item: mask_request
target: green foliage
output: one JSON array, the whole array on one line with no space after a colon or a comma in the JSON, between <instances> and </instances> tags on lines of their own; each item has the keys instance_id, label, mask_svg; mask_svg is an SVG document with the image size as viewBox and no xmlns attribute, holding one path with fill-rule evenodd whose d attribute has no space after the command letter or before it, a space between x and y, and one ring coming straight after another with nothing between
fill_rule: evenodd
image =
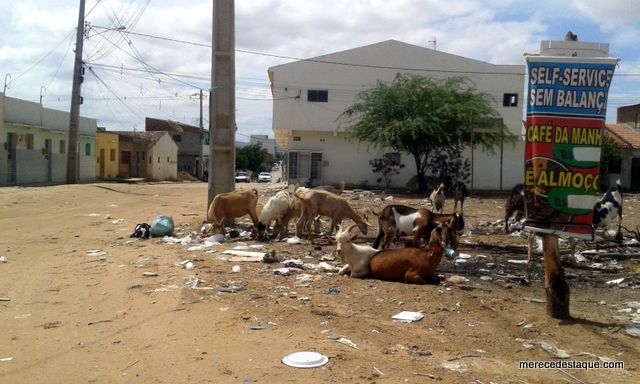
<instances>
[{"instance_id":1,"label":"green foliage","mask_svg":"<svg viewBox=\"0 0 640 384\"><path fill-rule=\"evenodd\" d=\"M622 150L618 144L610 136L603 135L601 149L601 158L600 163L601 167L606 168L608 172L615 173L619 173L620 171L621 163L623 155Z\"/></svg>"},{"instance_id":2,"label":"green foliage","mask_svg":"<svg viewBox=\"0 0 640 384\"><path fill-rule=\"evenodd\" d=\"M372 166L372 170L374 173L378 173L382 176L376 180L379 183L384 181L385 190L389 188L391 184L392 176L400 174L399 169L404 168L405 165L400 163L393 159L393 155L389 153L385 153L382 158L377 158L368 162Z\"/></svg>"},{"instance_id":3,"label":"green foliage","mask_svg":"<svg viewBox=\"0 0 640 384\"><path fill-rule=\"evenodd\" d=\"M433 153L452 148L458 149L471 141L470 122L478 118L497 118L498 114L493 107L494 102L488 94L477 91L470 80L464 77L452 77L445 80L437 80L409 74L398 74L391 84L379 82L375 88L364 91L357 95L355 103L344 111L338 119L347 126L346 133L348 138L366 142L376 149L384 151L390 149L407 152L413 156L416 165L419 190L427 191L426 176L427 167ZM500 140L502 126L493 132L474 136L474 144L488 151ZM513 136L505 131L503 136L512 141Z\"/></svg>"},{"instance_id":4,"label":"green foliage","mask_svg":"<svg viewBox=\"0 0 640 384\"><path fill-rule=\"evenodd\" d=\"M268 153L266 149L263 149L260 143L250 145L240 148L236 148L236 158L235 160L236 170L251 170L254 174L261 172L270 170L270 165L273 161L273 156Z\"/></svg>"},{"instance_id":5,"label":"green foliage","mask_svg":"<svg viewBox=\"0 0 640 384\"><path fill-rule=\"evenodd\" d=\"M443 181L448 187L452 186L454 182L459 181L466 183L468 182L471 175L471 163L469 159L463 159L461 155L461 150L456 147L450 147L443 151L434 153L428 167L430 171L437 179L438 183Z\"/></svg>"}]
</instances>

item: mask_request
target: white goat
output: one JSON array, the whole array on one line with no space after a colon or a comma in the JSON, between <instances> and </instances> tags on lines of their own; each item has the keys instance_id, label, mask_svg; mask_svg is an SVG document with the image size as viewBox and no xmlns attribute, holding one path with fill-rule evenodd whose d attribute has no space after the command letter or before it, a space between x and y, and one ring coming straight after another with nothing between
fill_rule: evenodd
<instances>
[{"instance_id":1,"label":"white goat","mask_svg":"<svg viewBox=\"0 0 640 384\"><path fill-rule=\"evenodd\" d=\"M280 226L283 217L289 208L290 200L288 190L281 190L269 199L261 211L259 217L257 227L260 232L267 230L272 221L276 220L276 226Z\"/></svg>"},{"instance_id":2,"label":"white goat","mask_svg":"<svg viewBox=\"0 0 640 384\"><path fill-rule=\"evenodd\" d=\"M430 196L430 200L433 208L433 213L443 213L443 210L445 202L445 197L444 190L445 186L442 182L438 187L438 188L433 191Z\"/></svg>"},{"instance_id":3,"label":"white goat","mask_svg":"<svg viewBox=\"0 0 640 384\"><path fill-rule=\"evenodd\" d=\"M370 269L369 264L371 259L379 250L367 245L361 245L353 244L353 241L357 238L357 234L352 236L350 233L352 229L359 225L354 224L345 230L338 226L338 231L335 237L330 237L330 239L336 242L337 246L336 250L344 266L339 271L340 276L350 272L350 277L359 278L365 277L370 275Z\"/></svg>"}]
</instances>

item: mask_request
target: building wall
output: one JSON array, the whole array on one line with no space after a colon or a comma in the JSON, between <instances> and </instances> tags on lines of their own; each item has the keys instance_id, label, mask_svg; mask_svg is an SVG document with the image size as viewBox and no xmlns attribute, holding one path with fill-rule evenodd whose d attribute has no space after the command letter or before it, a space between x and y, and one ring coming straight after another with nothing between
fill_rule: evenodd
<instances>
[{"instance_id":1,"label":"building wall","mask_svg":"<svg viewBox=\"0 0 640 384\"><path fill-rule=\"evenodd\" d=\"M149 178L153 180L177 180L178 147L169 135L163 135L148 151L147 169Z\"/></svg>"},{"instance_id":2,"label":"building wall","mask_svg":"<svg viewBox=\"0 0 640 384\"><path fill-rule=\"evenodd\" d=\"M66 182L68 147L69 113L45 108L37 103L3 96L0 101L2 116L0 130L0 185L8 185L62 183ZM95 180L95 142L96 120L80 117L78 144L79 180L85 182ZM8 133L16 136L17 140L15 162L15 180L9 180L10 171L10 161L8 160L7 139ZM51 147L48 152L45 147L48 139L51 143ZM89 153L87 156L86 149L89 144Z\"/></svg>"},{"instance_id":3,"label":"building wall","mask_svg":"<svg viewBox=\"0 0 640 384\"><path fill-rule=\"evenodd\" d=\"M97 177L101 179L112 179L116 178L119 172L119 142L118 135L114 133L102 132L97 132L96 139L96 168L95 172ZM101 162L104 162L104 174L100 174ZM111 160L111 153L112 149L115 153L114 160ZM104 159L100 158L101 150L104 150Z\"/></svg>"},{"instance_id":4,"label":"building wall","mask_svg":"<svg viewBox=\"0 0 640 384\"><path fill-rule=\"evenodd\" d=\"M275 156L275 139L271 139L266 135L250 135L250 145L260 144L262 148L266 149L268 153L274 156Z\"/></svg>"},{"instance_id":5,"label":"building wall","mask_svg":"<svg viewBox=\"0 0 640 384\"><path fill-rule=\"evenodd\" d=\"M632 127L636 128L640 128L640 105L632 105L628 106L624 106L617 109L617 123L624 123L628 124Z\"/></svg>"},{"instance_id":6,"label":"building wall","mask_svg":"<svg viewBox=\"0 0 640 384\"><path fill-rule=\"evenodd\" d=\"M314 136L307 136L306 132L325 132L331 134L344 131L346 123L338 120L341 113L354 102L356 95L361 91L375 87L377 81L391 82L398 72L408 72L394 69L354 66L340 66L311 61L301 61L270 68L273 98L273 128L275 133L289 132L289 150L302 149L308 146L320 145ZM315 59L346 63L360 64L365 63L375 66L397 68L429 68L448 72L413 72L420 75L443 79L451 75L451 71L458 72L467 72L478 90L487 93L495 99L495 109L500 114L507 129L514 135L520 137L522 133L522 115L524 99L524 77L525 67L521 65L495 65L403 43L390 41L323 56ZM344 182L357 182L365 177L365 170L370 169L368 161L372 156L363 154L365 144L327 141L326 137L323 147L330 164L322 169L326 180L333 182L333 175L344 174L353 178ZM474 151L476 166L474 172L474 188L479 189L499 189L499 174L496 170L500 163L500 150L496 148L496 154L480 154L480 150ZM522 182L524 175L524 146L521 141L514 146L505 144L503 156L503 189L510 189L515 182ZM310 90L328 90L328 102L311 102L306 99ZM517 106L503 107L503 97L505 93L517 94ZM399 186L403 185L404 177L397 177ZM302 142L293 141L294 136L302 137ZM403 155L403 162L415 170L415 166L404 160ZM481 162L492 166L480 166ZM359 170L352 174L351 169ZM332 169L337 166L343 169Z\"/></svg>"}]
</instances>

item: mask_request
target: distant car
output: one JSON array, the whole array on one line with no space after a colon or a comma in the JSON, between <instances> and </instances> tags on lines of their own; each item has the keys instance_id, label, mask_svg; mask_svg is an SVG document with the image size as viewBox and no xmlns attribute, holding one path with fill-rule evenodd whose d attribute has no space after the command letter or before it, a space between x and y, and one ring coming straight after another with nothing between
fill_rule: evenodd
<instances>
[{"instance_id":1,"label":"distant car","mask_svg":"<svg viewBox=\"0 0 640 384\"><path fill-rule=\"evenodd\" d=\"M268 172L261 172L258 176L258 182L263 182L270 183L271 181L271 174Z\"/></svg>"},{"instance_id":2,"label":"distant car","mask_svg":"<svg viewBox=\"0 0 640 384\"><path fill-rule=\"evenodd\" d=\"M240 182L250 183L250 178L247 172L244 172L240 171L242 172L237 172L235 178L235 182L239 183Z\"/></svg>"}]
</instances>

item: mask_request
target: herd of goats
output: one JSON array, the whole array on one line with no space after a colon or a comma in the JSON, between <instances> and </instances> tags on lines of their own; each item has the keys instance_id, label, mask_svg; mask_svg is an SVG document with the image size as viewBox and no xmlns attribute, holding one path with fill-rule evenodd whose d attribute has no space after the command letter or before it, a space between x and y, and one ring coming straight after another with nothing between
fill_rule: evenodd
<instances>
[{"instance_id":1,"label":"herd of goats","mask_svg":"<svg viewBox=\"0 0 640 384\"><path fill-rule=\"evenodd\" d=\"M443 213L445 185L441 183L429 196L432 210L395 204L387 205L378 212L368 209L378 219L378 233L372 245L354 243L357 237L352 231L357 227L362 234L367 235L369 225L366 220L367 216L358 214L341 195L344 187L322 186L313 188L295 187L292 194L289 189L282 190L270 197L258 216L257 211L258 193L257 189L246 189L216 195L209 207L207 214L207 222L212 224L211 229L224 234L225 222L246 215L250 216L254 226L254 234L263 240L270 236L283 238L288 236L288 223L296 217L296 235L300 237L307 236L310 240L319 229L319 216L331 219L329 234L333 234L338 229L334 236L328 238L337 245L336 250L344 266L338 273L358 278L367 277L383 280L417 284L433 283L438 281L435 271L443 256L452 258L458 246L458 236L464 229L464 200L468 195L464 183L458 182L449 187L454 203L454 213ZM602 225L609 228L614 217L622 218L622 191L619 184L610 190L593 206L594 226ZM524 186L519 184L514 186L506 201L505 210L505 231L509 232L508 221L514 214L517 221L523 217L525 209ZM412 246L404 248L390 248L392 241L400 236L412 236ZM347 227L339 225L345 219L349 219L355 223Z\"/></svg>"}]
</instances>

